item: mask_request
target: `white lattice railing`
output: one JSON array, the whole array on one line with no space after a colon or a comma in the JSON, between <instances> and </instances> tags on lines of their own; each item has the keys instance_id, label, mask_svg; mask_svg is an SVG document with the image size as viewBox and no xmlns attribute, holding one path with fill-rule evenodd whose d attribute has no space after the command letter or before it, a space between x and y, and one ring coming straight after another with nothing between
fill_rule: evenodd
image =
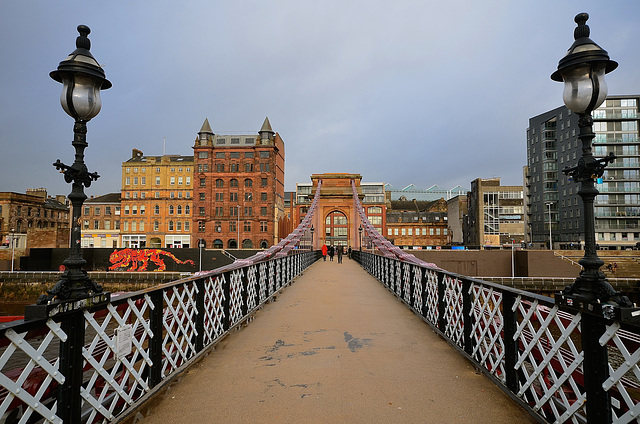
<instances>
[{"instance_id":1,"label":"white lattice railing","mask_svg":"<svg viewBox=\"0 0 640 424\"><path fill-rule=\"evenodd\" d=\"M585 352L581 349L586 337L595 337L600 346L606 346L608 362L594 365L608 370L608 377L601 388L610 405L610 418L594 417L592 422L631 423L640 422L640 326L632 319L609 319L603 324L601 336L592 330L587 334L582 334L582 328L587 325L584 313L562 310L553 299L500 285L454 274L435 268L407 262L386 255L355 251L353 256L366 270L380 281L397 297L471 360L488 376L534 415L544 422L561 423L590 423L586 410L587 386L585 375L595 370L585 369Z\"/></svg>"},{"instance_id":2,"label":"white lattice railing","mask_svg":"<svg viewBox=\"0 0 640 424\"><path fill-rule=\"evenodd\" d=\"M316 251L297 253L226 271L214 271L147 290L120 296L109 303L89 310L85 309L43 320L18 321L0 326L0 423L50 422L54 423L71 422L68 405L61 405L61 392L73 390L80 396L69 401L83 422L108 422L120 418L154 388L169 380L233 327L241 323L320 256ZM71 333L83 342L77 358L63 358L62 353L69 342ZM65 322L72 319L82 324L65 333ZM65 367L74 362L81 365L75 374ZM76 388L71 381L78 381Z\"/></svg>"}]
</instances>

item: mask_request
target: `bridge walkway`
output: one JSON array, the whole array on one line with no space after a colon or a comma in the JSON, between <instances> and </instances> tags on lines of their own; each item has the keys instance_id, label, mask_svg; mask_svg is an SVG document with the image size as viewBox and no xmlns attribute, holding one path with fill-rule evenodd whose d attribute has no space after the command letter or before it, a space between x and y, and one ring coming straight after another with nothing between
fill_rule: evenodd
<instances>
[{"instance_id":1,"label":"bridge walkway","mask_svg":"<svg viewBox=\"0 0 640 424\"><path fill-rule=\"evenodd\" d=\"M315 263L278 296L277 301L266 305L249 325L228 335L205 357L147 403L126 421L148 424L177 422L194 423L473 423L532 423L536 421L466 360L355 262L345 257L343 264L328 261Z\"/></svg>"}]
</instances>

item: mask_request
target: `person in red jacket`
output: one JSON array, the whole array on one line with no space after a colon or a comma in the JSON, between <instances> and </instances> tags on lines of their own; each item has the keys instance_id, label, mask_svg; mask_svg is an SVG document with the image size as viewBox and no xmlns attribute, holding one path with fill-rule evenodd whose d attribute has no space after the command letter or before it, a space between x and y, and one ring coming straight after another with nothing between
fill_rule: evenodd
<instances>
[{"instance_id":1,"label":"person in red jacket","mask_svg":"<svg viewBox=\"0 0 640 424\"><path fill-rule=\"evenodd\" d=\"M323 244L322 248L321 249L323 257L323 261L326 261L327 253L328 253L328 249L326 245L327 244Z\"/></svg>"}]
</instances>

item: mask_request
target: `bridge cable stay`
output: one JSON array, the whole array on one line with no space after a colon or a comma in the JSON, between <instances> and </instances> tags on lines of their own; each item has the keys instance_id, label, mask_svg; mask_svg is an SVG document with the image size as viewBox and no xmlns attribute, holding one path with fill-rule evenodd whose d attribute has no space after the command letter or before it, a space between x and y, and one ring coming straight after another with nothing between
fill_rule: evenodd
<instances>
[{"instance_id":1,"label":"bridge cable stay","mask_svg":"<svg viewBox=\"0 0 640 424\"><path fill-rule=\"evenodd\" d=\"M368 219L361 204L355 184L355 180L351 180L353 196L354 207L359 216L364 235L368 238L373 248L378 251L380 255L388 258L397 259L408 263L436 269L440 269L436 264L423 261L419 259L412 254L406 252L394 245L378 232Z\"/></svg>"},{"instance_id":2,"label":"bridge cable stay","mask_svg":"<svg viewBox=\"0 0 640 424\"><path fill-rule=\"evenodd\" d=\"M313 216L318 206L320 195L320 189L323 181L319 179L317 188L312 202L305 216L296 229L291 232L288 236L275 245L266 250L257 253L245 259L236 259L232 264L216 269L217 272L237 269L248 265L252 265L269 259L285 257L293 250L297 249L301 241L306 238L311 226Z\"/></svg>"}]
</instances>

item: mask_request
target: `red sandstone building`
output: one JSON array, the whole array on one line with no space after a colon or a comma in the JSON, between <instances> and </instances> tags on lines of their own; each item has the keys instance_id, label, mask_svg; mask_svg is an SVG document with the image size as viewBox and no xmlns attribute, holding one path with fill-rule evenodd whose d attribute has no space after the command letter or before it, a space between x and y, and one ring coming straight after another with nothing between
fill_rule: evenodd
<instances>
[{"instance_id":1,"label":"red sandstone building","mask_svg":"<svg viewBox=\"0 0 640 424\"><path fill-rule=\"evenodd\" d=\"M294 221L294 228L302 220L307 212L315 194L319 181L322 181L320 192L319 204L312 223L314 227L314 237L313 244L315 249L319 249L323 244L349 246L355 249L360 247L360 234L358 230L361 225L360 219L354 207L351 181L355 181L356 191L369 221L383 235L386 227L386 211L384 183L363 183L361 174L338 173L312 174L310 184L298 183L296 187L296 203Z\"/></svg>"},{"instance_id":2,"label":"red sandstone building","mask_svg":"<svg viewBox=\"0 0 640 424\"><path fill-rule=\"evenodd\" d=\"M267 248L278 242L278 225L284 215L284 143L279 134L273 131L267 117L258 134L234 135L221 135L213 132L206 118L194 144L193 224L192 235L196 247L196 240L202 240L206 248Z\"/></svg>"}]
</instances>

